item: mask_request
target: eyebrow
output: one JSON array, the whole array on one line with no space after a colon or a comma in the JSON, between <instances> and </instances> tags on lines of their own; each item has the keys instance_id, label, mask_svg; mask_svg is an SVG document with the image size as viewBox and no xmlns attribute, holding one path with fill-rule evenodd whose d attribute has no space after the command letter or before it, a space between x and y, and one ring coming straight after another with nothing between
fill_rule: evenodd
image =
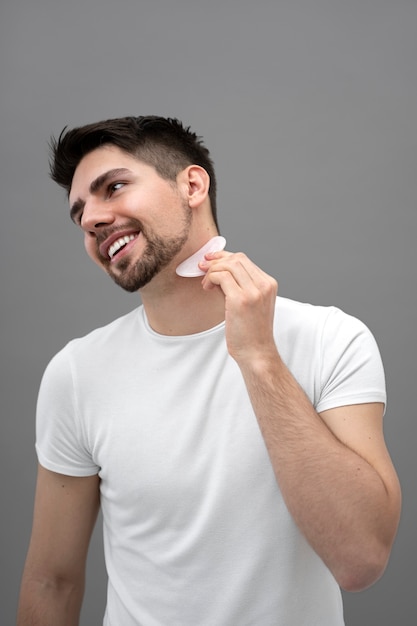
<instances>
[{"instance_id":1,"label":"eyebrow","mask_svg":"<svg viewBox=\"0 0 417 626\"><path fill-rule=\"evenodd\" d=\"M133 173L127 168L116 168L107 171L100 175L90 183L89 190L89 194L95 194L101 190L109 181L114 179L120 176ZM77 214L82 211L85 205L85 201L79 198L75 200L70 209L70 215L71 218L75 223Z\"/></svg>"}]
</instances>

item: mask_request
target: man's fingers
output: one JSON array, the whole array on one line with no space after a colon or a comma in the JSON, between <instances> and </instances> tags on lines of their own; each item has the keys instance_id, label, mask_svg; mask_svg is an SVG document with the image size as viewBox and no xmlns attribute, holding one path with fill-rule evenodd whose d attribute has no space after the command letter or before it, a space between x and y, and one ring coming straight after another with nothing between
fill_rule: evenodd
<instances>
[{"instance_id":1,"label":"man's fingers","mask_svg":"<svg viewBox=\"0 0 417 626\"><path fill-rule=\"evenodd\" d=\"M226 285L225 280L230 290L233 284L241 289L249 292L254 290L263 292L267 292L271 290L276 293L277 289L277 284L275 280L263 271L256 265L243 253L218 252L210 255L206 255L207 259L200 264L202 268L206 272L203 281L203 286L207 288L210 283L222 286L222 281ZM229 281L229 277L233 277L233 281Z\"/></svg>"}]
</instances>

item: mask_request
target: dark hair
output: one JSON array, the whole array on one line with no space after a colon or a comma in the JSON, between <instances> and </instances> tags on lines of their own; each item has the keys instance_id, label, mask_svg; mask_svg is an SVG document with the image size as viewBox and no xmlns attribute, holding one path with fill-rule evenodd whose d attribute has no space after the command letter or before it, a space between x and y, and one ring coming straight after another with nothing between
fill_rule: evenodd
<instances>
[{"instance_id":1,"label":"dark hair","mask_svg":"<svg viewBox=\"0 0 417 626\"><path fill-rule=\"evenodd\" d=\"M95 149L107 144L112 144L153 166L161 177L174 181L179 172L186 167L193 164L203 167L210 176L209 196L213 218L217 227L216 190L216 181L213 163L208 150L198 136L177 119L154 116L140 116L110 119L68 130L64 128L58 139L52 138L50 144L51 151L50 170L51 178L69 194L75 170L83 157Z\"/></svg>"}]
</instances>

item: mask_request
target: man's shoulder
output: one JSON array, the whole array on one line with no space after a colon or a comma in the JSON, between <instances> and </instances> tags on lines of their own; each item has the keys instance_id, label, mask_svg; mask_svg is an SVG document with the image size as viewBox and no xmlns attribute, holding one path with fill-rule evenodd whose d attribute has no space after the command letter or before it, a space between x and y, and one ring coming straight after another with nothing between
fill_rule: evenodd
<instances>
[{"instance_id":1,"label":"man's shoulder","mask_svg":"<svg viewBox=\"0 0 417 626\"><path fill-rule=\"evenodd\" d=\"M73 339L59 352L69 352L81 357L85 354L92 355L106 349L111 349L116 345L120 345L125 341L129 341L139 322L141 306L102 326L94 329L82 336Z\"/></svg>"},{"instance_id":2,"label":"man's shoulder","mask_svg":"<svg viewBox=\"0 0 417 626\"><path fill-rule=\"evenodd\" d=\"M317 338L323 336L331 337L337 335L345 334L350 335L360 332L366 332L369 330L363 322L354 316L333 305L321 305L302 302L278 296L277 299L275 313L275 327L280 334L284 334L293 338L298 337L299 341L304 336L314 336Z\"/></svg>"},{"instance_id":3,"label":"man's shoulder","mask_svg":"<svg viewBox=\"0 0 417 626\"><path fill-rule=\"evenodd\" d=\"M290 324L315 324L320 321L324 321L330 315L336 311L341 311L334 306L324 305L320 305L299 301L281 296L277 296L276 301L276 313L283 322Z\"/></svg>"}]
</instances>

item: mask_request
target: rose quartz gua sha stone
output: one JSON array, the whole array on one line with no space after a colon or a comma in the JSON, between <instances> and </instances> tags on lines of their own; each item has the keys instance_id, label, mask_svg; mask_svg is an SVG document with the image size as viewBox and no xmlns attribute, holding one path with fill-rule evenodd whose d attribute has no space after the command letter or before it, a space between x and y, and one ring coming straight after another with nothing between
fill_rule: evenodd
<instances>
[{"instance_id":1,"label":"rose quartz gua sha stone","mask_svg":"<svg viewBox=\"0 0 417 626\"><path fill-rule=\"evenodd\" d=\"M186 277L194 277L203 276L205 272L204 272L198 267L198 263L203 260L205 254L216 252L223 250L226 244L226 239L221 236L215 236L208 241L208 242L192 255L185 260L176 268L176 272L179 276Z\"/></svg>"}]
</instances>

